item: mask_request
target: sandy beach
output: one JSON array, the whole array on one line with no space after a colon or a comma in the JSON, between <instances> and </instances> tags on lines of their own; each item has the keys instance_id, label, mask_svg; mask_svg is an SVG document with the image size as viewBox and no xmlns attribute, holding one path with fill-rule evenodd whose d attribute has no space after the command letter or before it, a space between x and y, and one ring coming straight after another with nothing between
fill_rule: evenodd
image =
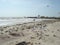
<instances>
[{"instance_id":1,"label":"sandy beach","mask_svg":"<svg viewBox=\"0 0 60 45\"><path fill-rule=\"evenodd\" d=\"M54 20L45 20L41 21L31 22L20 24L19 23L14 25L8 26L0 26L0 45L56 45L60 45L60 20L56 20L58 19ZM23 41L24 43L25 44L21 44ZM19 44L19 43L20 43L20 44Z\"/></svg>"}]
</instances>

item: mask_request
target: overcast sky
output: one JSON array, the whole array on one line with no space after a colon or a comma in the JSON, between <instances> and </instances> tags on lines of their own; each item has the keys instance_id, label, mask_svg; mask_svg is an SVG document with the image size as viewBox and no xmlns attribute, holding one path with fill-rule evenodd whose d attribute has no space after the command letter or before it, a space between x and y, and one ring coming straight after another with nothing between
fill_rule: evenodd
<instances>
[{"instance_id":1,"label":"overcast sky","mask_svg":"<svg viewBox=\"0 0 60 45\"><path fill-rule=\"evenodd\" d=\"M37 16L38 14L42 16L60 16L60 0L0 0L0 17L17 17L21 16L19 17L26 16Z\"/></svg>"}]
</instances>

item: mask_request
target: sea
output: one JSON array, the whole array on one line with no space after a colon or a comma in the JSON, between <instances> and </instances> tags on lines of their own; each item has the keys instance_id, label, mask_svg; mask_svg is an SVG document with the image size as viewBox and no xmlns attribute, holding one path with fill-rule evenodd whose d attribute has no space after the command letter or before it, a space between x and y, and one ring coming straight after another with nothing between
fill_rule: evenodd
<instances>
[{"instance_id":1,"label":"sea","mask_svg":"<svg viewBox=\"0 0 60 45\"><path fill-rule=\"evenodd\" d=\"M34 18L22 18L18 19L0 19L0 26L12 25L17 24L21 24L25 23L32 22L34 21ZM35 19L35 21L40 21L45 20L51 20L49 19Z\"/></svg>"}]
</instances>

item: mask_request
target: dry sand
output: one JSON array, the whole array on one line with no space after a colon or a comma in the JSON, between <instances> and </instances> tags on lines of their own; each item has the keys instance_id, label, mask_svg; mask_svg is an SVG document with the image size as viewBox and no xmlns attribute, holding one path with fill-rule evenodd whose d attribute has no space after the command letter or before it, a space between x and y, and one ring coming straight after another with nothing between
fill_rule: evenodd
<instances>
[{"instance_id":1,"label":"dry sand","mask_svg":"<svg viewBox=\"0 0 60 45\"><path fill-rule=\"evenodd\" d=\"M25 41L23 42L27 42L27 45L60 45L60 20L45 20L43 21L39 22L41 21L27 23L22 24L18 24L10 26L1 26L0 29L0 45L17 45L19 43Z\"/></svg>"}]
</instances>

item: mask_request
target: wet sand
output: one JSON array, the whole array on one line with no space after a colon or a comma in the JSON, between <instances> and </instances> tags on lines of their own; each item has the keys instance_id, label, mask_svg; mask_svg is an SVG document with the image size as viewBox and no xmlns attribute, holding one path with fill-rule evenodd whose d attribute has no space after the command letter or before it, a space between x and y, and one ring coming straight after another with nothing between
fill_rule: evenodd
<instances>
[{"instance_id":1,"label":"wet sand","mask_svg":"<svg viewBox=\"0 0 60 45\"><path fill-rule=\"evenodd\" d=\"M42 20L44 21L39 21L27 23L21 24L17 24L9 26L0 26L0 45L17 45L19 43L25 41L23 42L27 42L27 45L60 45L60 20Z\"/></svg>"}]
</instances>

